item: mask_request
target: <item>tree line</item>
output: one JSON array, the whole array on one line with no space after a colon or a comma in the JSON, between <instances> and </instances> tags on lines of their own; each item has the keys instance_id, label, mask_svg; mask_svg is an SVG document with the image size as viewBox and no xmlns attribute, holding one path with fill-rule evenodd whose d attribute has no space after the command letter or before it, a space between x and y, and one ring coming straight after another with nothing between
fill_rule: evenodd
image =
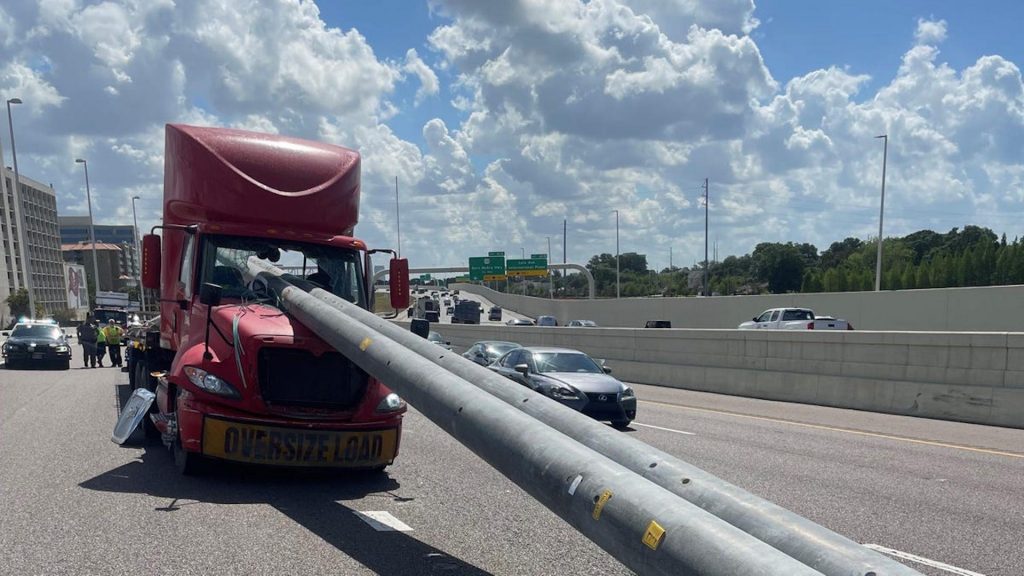
<instances>
[{"instance_id":1,"label":"tree line","mask_svg":"<svg viewBox=\"0 0 1024 576\"><path fill-rule=\"evenodd\" d=\"M944 233L923 230L901 237L885 238L883 245L881 289L888 290L1024 284L1024 242L1019 238L1008 241L1005 234L1000 237L988 228L970 225ZM760 243L748 254L711 262L708 268L710 293L720 295L807 292L865 291L874 289L878 241L849 237L832 244L823 251L808 243ZM666 268L659 271L649 269L645 255L631 252L620 254L621 293L623 297L696 295L702 293L704 266ZM587 266L594 278L598 297L614 297L616 292L615 255L604 253L590 257ZM556 297L587 297L587 281L582 274L556 274L553 285ZM527 285L528 294L548 296L547 282L536 281ZM513 282L510 290L521 293L522 286Z\"/></svg>"}]
</instances>

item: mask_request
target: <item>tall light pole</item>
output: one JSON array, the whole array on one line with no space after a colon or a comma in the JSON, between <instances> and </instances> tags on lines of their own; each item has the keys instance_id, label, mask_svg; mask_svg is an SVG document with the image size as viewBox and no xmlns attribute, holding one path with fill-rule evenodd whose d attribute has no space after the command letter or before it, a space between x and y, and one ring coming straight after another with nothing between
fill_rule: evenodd
<instances>
[{"instance_id":1,"label":"tall light pole","mask_svg":"<svg viewBox=\"0 0 1024 576\"><path fill-rule=\"evenodd\" d=\"M553 300L553 276L549 267L548 271L549 283L549 298ZM547 243L547 261L550 265L551 259L551 237L546 235Z\"/></svg>"},{"instance_id":2,"label":"tall light pole","mask_svg":"<svg viewBox=\"0 0 1024 576\"><path fill-rule=\"evenodd\" d=\"M883 226L885 187L887 156L887 143L888 139L887 134L874 137L877 139L880 138L884 140L883 155L883 163L880 210L878 242L876 267L875 288L875 292L880 291L881 285L882 262Z\"/></svg>"},{"instance_id":3,"label":"tall light pole","mask_svg":"<svg viewBox=\"0 0 1024 576\"><path fill-rule=\"evenodd\" d=\"M141 275L141 249L139 245L139 240L136 208L135 201L141 199L138 195L131 198L132 202L133 218L136 254L136 266L139 271L138 283L142 312L146 313L146 304L145 289L142 284Z\"/></svg>"},{"instance_id":4,"label":"tall light pole","mask_svg":"<svg viewBox=\"0 0 1024 576\"><path fill-rule=\"evenodd\" d=\"M704 187L705 219L705 255L704 278L704 296L706 297L710 295L709 290L709 271L708 248L708 232L709 210L709 199L708 178L705 178Z\"/></svg>"},{"instance_id":5,"label":"tall light pole","mask_svg":"<svg viewBox=\"0 0 1024 576\"><path fill-rule=\"evenodd\" d=\"M89 219L90 238L92 245L92 250L94 274L94 299L98 298L98 294L100 286L100 279L98 269L98 263L96 245L96 241L91 203L91 194L89 182L87 160L78 157L74 162L83 164L85 173L85 179L87 191L87 200Z\"/></svg>"},{"instance_id":6,"label":"tall light pole","mask_svg":"<svg viewBox=\"0 0 1024 576\"><path fill-rule=\"evenodd\" d=\"M19 243L24 283L28 294L29 304L29 317L34 319L36 314L35 297L32 279L29 245L29 233L20 197L20 178L16 154L16 147L11 108L11 104L22 104L22 100L18 98L11 98L6 101L8 115L14 171L13 200L15 207L15 212L22 238Z\"/></svg>"},{"instance_id":7,"label":"tall light pole","mask_svg":"<svg viewBox=\"0 0 1024 576\"><path fill-rule=\"evenodd\" d=\"M527 294L527 284L525 280L526 276L520 275L520 279L523 285L523 295L526 296ZM525 261L525 248L521 246L521 256Z\"/></svg>"},{"instance_id":8,"label":"tall light pole","mask_svg":"<svg viewBox=\"0 0 1024 576\"><path fill-rule=\"evenodd\" d=\"M401 255L401 245L400 222L399 200L398 183L398 178L396 175L395 180L396 211L397 244L397 255L400 259Z\"/></svg>"},{"instance_id":9,"label":"tall light pole","mask_svg":"<svg viewBox=\"0 0 1024 576\"><path fill-rule=\"evenodd\" d=\"M620 259L619 236L619 210L612 210L615 214L616 228L616 299L620 298L621 293L620 286Z\"/></svg>"}]
</instances>

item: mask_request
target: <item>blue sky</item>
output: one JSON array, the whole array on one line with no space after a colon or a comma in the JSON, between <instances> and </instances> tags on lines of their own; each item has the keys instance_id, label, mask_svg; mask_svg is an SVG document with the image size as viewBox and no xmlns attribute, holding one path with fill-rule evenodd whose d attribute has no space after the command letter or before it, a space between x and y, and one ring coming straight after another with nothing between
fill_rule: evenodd
<instances>
[{"instance_id":1,"label":"blue sky","mask_svg":"<svg viewBox=\"0 0 1024 576\"><path fill-rule=\"evenodd\" d=\"M704 224L698 189L706 176L712 182L711 227L721 255L746 253L762 241L812 242L822 249L848 235L868 239L877 234L881 149L873 135L890 134L885 234L977 224L1017 237L1024 210L1024 85L1020 77L1024 4L1016 2L882 1L843 2L720 0L436 0L432 1L284 0L12 0L0 6L0 95L26 100L15 112L20 168L38 181L53 182L62 214L85 214L84 187L76 156L88 157L97 220L113 224L130 221L130 196L140 195L140 223L147 228L161 217L163 124L179 122L276 132L355 147L363 154L363 202L357 234L376 246L395 245L393 179L399 178L403 210L403 251L418 265L456 264L487 250L541 252L568 220L571 260L614 250L614 210L621 211L621 249L646 253L654 266L665 266L671 246L678 264L702 257Z\"/></svg>"}]
</instances>

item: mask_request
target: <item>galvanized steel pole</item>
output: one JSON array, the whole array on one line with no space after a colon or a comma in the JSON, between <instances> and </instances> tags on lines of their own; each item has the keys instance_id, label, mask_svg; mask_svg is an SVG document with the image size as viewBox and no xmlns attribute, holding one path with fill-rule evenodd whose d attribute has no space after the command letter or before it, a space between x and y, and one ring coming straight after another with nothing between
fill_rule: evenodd
<instances>
[{"instance_id":1,"label":"galvanized steel pole","mask_svg":"<svg viewBox=\"0 0 1024 576\"><path fill-rule=\"evenodd\" d=\"M505 378L462 357L444 350L385 319L355 306L324 290L314 289L312 295L428 360L560 432L798 560L828 576L920 576L920 573L777 505L752 494L686 462L612 429L568 407L519 386L510 386Z\"/></svg>"},{"instance_id":2,"label":"galvanized steel pole","mask_svg":"<svg viewBox=\"0 0 1024 576\"><path fill-rule=\"evenodd\" d=\"M407 347L270 273L262 275L280 296L287 311L364 370L387 384L420 412L626 566L642 575L744 576L765 575L821 575L814 570L576 442L417 354L410 354ZM543 398L526 398L527 404Z\"/></svg>"}]
</instances>

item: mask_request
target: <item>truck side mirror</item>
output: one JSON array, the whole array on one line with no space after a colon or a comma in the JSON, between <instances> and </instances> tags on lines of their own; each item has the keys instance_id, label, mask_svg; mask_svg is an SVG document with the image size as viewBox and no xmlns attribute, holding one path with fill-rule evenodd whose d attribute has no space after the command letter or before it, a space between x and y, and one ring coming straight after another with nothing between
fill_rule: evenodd
<instances>
[{"instance_id":1,"label":"truck side mirror","mask_svg":"<svg viewBox=\"0 0 1024 576\"><path fill-rule=\"evenodd\" d=\"M389 265L390 297L391 308L397 310L408 308L410 299L409 265L407 259L391 258Z\"/></svg>"},{"instance_id":2,"label":"truck side mirror","mask_svg":"<svg viewBox=\"0 0 1024 576\"><path fill-rule=\"evenodd\" d=\"M200 303L212 307L220 305L222 294L222 287L219 285L211 283L203 283L200 289Z\"/></svg>"},{"instance_id":3,"label":"truck side mirror","mask_svg":"<svg viewBox=\"0 0 1024 576\"><path fill-rule=\"evenodd\" d=\"M144 288L149 289L160 289L161 261L161 236L154 234L148 234L143 237L142 272L142 283Z\"/></svg>"}]
</instances>

